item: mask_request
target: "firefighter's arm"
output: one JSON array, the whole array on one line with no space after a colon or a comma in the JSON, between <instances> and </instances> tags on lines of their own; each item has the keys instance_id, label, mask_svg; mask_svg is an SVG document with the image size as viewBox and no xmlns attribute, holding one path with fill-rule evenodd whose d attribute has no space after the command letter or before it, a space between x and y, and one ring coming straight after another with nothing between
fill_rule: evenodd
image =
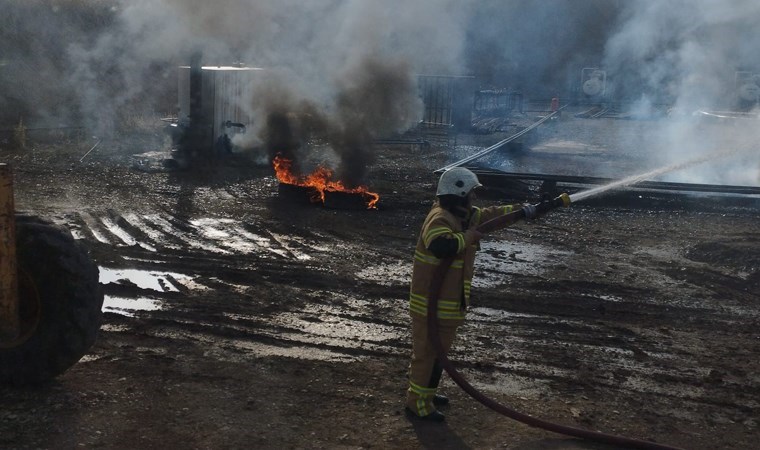
<instances>
[{"instance_id":1,"label":"firefighter's arm","mask_svg":"<svg viewBox=\"0 0 760 450\"><path fill-rule=\"evenodd\" d=\"M479 241L483 235L473 227L463 232L454 232L444 221L433 221L424 233L423 239L425 247L436 257L440 259L457 255L469 246Z\"/></svg>"},{"instance_id":2,"label":"firefighter's arm","mask_svg":"<svg viewBox=\"0 0 760 450\"><path fill-rule=\"evenodd\" d=\"M495 218L514 212L523 208L523 205L519 204L509 204L507 205L503 205L480 208L478 216L477 224L483 223Z\"/></svg>"},{"instance_id":3,"label":"firefighter's arm","mask_svg":"<svg viewBox=\"0 0 760 450\"><path fill-rule=\"evenodd\" d=\"M527 204L523 205L507 205L478 209L477 208L469 227L476 226L481 233L488 233L505 228L520 220L531 220L535 218L537 214L535 206Z\"/></svg>"}]
</instances>

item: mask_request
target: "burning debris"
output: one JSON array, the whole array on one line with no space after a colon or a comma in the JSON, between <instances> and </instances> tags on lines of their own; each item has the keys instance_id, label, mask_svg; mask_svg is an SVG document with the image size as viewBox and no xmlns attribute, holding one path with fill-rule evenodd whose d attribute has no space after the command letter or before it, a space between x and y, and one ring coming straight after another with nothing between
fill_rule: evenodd
<instances>
[{"instance_id":1,"label":"burning debris","mask_svg":"<svg viewBox=\"0 0 760 450\"><path fill-rule=\"evenodd\" d=\"M305 176L294 174L292 167L292 160L276 155L272 162L277 178L281 184L281 189L292 191L292 187L300 187L306 189L311 201L315 203L321 203L329 206L334 205L349 205L356 202L351 198L360 198L367 209L376 209L380 198L379 194L372 192L365 186L361 185L354 188L348 188L340 181L333 180L333 171L323 166L318 166L312 173ZM291 186L282 188L284 186Z\"/></svg>"},{"instance_id":2,"label":"burning debris","mask_svg":"<svg viewBox=\"0 0 760 450\"><path fill-rule=\"evenodd\" d=\"M416 125L422 110L422 102L418 95L415 79L405 61L385 61L368 58L348 69L336 83L336 91L333 101L325 103L302 96L279 79L271 79L260 87L258 107L261 115L266 117L260 134L265 144L269 159L273 165L278 179L282 184L307 188L313 201L340 208L355 202L352 198L361 200L363 207L375 209L380 195L369 191L366 182L370 167L375 160L373 140L394 133L405 131ZM326 156L336 165L320 162L315 169L303 168L316 159L324 161ZM322 154L323 149L330 155Z\"/></svg>"},{"instance_id":3,"label":"burning debris","mask_svg":"<svg viewBox=\"0 0 760 450\"><path fill-rule=\"evenodd\" d=\"M325 163L320 163L310 172L302 168L307 161L312 160L320 147L316 142L327 143L330 150L334 152L335 148L330 141L337 133L329 131L335 126L310 103L304 102L297 107L297 112L270 111L266 120L265 140L275 174L280 183L280 193L295 199L306 198L311 202L341 209L376 208L379 200L379 195L370 191L360 180L364 178L366 161L351 177L345 170L345 164L341 165L337 174L333 169L326 167ZM334 201L338 192L344 200ZM356 155L363 155L364 151L357 151ZM362 157L356 157L353 161L361 161ZM368 147L356 146L360 149Z\"/></svg>"}]
</instances>

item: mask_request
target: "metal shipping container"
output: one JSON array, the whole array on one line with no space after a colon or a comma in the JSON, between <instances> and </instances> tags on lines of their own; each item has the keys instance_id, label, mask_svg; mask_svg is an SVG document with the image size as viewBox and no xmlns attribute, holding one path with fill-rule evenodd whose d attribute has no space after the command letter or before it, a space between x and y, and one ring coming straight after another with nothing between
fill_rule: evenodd
<instances>
[{"instance_id":1,"label":"metal shipping container","mask_svg":"<svg viewBox=\"0 0 760 450\"><path fill-rule=\"evenodd\" d=\"M252 107L252 83L257 76L261 76L264 69L259 68L224 66L203 66L201 73L200 116L196 125L204 130L202 134L207 142L199 143L201 147L213 148L218 139L224 135L240 131L240 127L230 128L229 123L236 123L248 128L252 125L252 118L250 114ZM178 77L179 122L189 121L191 96L190 85L190 78L191 70L190 66L179 66Z\"/></svg>"}]
</instances>

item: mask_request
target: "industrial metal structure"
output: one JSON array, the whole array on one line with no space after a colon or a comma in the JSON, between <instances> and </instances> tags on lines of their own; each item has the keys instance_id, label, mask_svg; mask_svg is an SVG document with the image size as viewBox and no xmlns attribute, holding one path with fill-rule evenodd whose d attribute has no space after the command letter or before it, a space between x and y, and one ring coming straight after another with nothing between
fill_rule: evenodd
<instances>
[{"instance_id":1,"label":"industrial metal structure","mask_svg":"<svg viewBox=\"0 0 760 450\"><path fill-rule=\"evenodd\" d=\"M524 109L523 95L519 92L506 89L499 89L497 90L479 90L474 93L473 112L477 115L496 117L504 117L515 111L522 113Z\"/></svg>"},{"instance_id":2,"label":"industrial metal structure","mask_svg":"<svg viewBox=\"0 0 760 450\"><path fill-rule=\"evenodd\" d=\"M748 71L737 71L735 74L735 91L737 107L741 109L750 109L760 105L760 73L756 73Z\"/></svg>"},{"instance_id":3,"label":"industrial metal structure","mask_svg":"<svg viewBox=\"0 0 760 450\"><path fill-rule=\"evenodd\" d=\"M178 118L169 125L168 129L173 141L172 157L183 167L191 165L197 160L209 160L233 151L233 136L245 132L253 123L250 103L254 79L262 75L263 69L239 66L202 66L200 54L195 54L190 66L179 66L178 71Z\"/></svg>"},{"instance_id":4,"label":"industrial metal structure","mask_svg":"<svg viewBox=\"0 0 760 450\"><path fill-rule=\"evenodd\" d=\"M420 124L423 129L442 129L467 130L471 125L473 101L476 88L476 77L468 76L418 75L418 83L421 97L424 104L424 111L423 118Z\"/></svg>"},{"instance_id":5,"label":"industrial metal structure","mask_svg":"<svg viewBox=\"0 0 760 450\"><path fill-rule=\"evenodd\" d=\"M581 72L581 88L584 95L587 99L595 101L601 100L605 97L607 89L607 72L598 68L583 68Z\"/></svg>"}]
</instances>

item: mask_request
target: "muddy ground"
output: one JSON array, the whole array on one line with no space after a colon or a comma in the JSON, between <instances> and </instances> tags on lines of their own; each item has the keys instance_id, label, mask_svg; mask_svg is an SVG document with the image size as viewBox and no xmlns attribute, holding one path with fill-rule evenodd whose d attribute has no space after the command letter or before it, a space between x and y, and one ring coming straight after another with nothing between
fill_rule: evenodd
<instances>
[{"instance_id":1,"label":"muddy ground","mask_svg":"<svg viewBox=\"0 0 760 450\"><path fill-rule=\"evenodd\" d=\"M443 389L451 398L445 425L411 422L402 408L410 346L407 292L415 237L432 200L436 178L431 171L451 161L452 148L462 155L497 141L499 136L458 137L456 142L380 147L370 175L370 186L383 196L378 211L330 209L281 195L271 169L242 154L213 166L185 173L149 173L132 168L137 154L161 149L165 138L157 131L106 139L80 162L95 141L82 135L31 141L27 150L3 150L0 159L15 166L17 206L67 226L97 260L106 297L104 320L96 345L78 364L50 384L34 388L0 388L0 448L503 448L526 449L611 448L524 426L479 405L444 376ZM472 309L450 356L462 373L488 396L536 417L569 425L694 449L756 449L760 433L760 199L627 191L576 204L487 237L479 257ZM603 142L585 143L577 130L632 126L630 121L600 119L591 122L566 117L519 157L544 161L555 151L584 166L610 166L635 159L628 154L606 152ZM536 198L499 198L494 193L478 200L481 205Z\"/></svg>"}]
</instances>

